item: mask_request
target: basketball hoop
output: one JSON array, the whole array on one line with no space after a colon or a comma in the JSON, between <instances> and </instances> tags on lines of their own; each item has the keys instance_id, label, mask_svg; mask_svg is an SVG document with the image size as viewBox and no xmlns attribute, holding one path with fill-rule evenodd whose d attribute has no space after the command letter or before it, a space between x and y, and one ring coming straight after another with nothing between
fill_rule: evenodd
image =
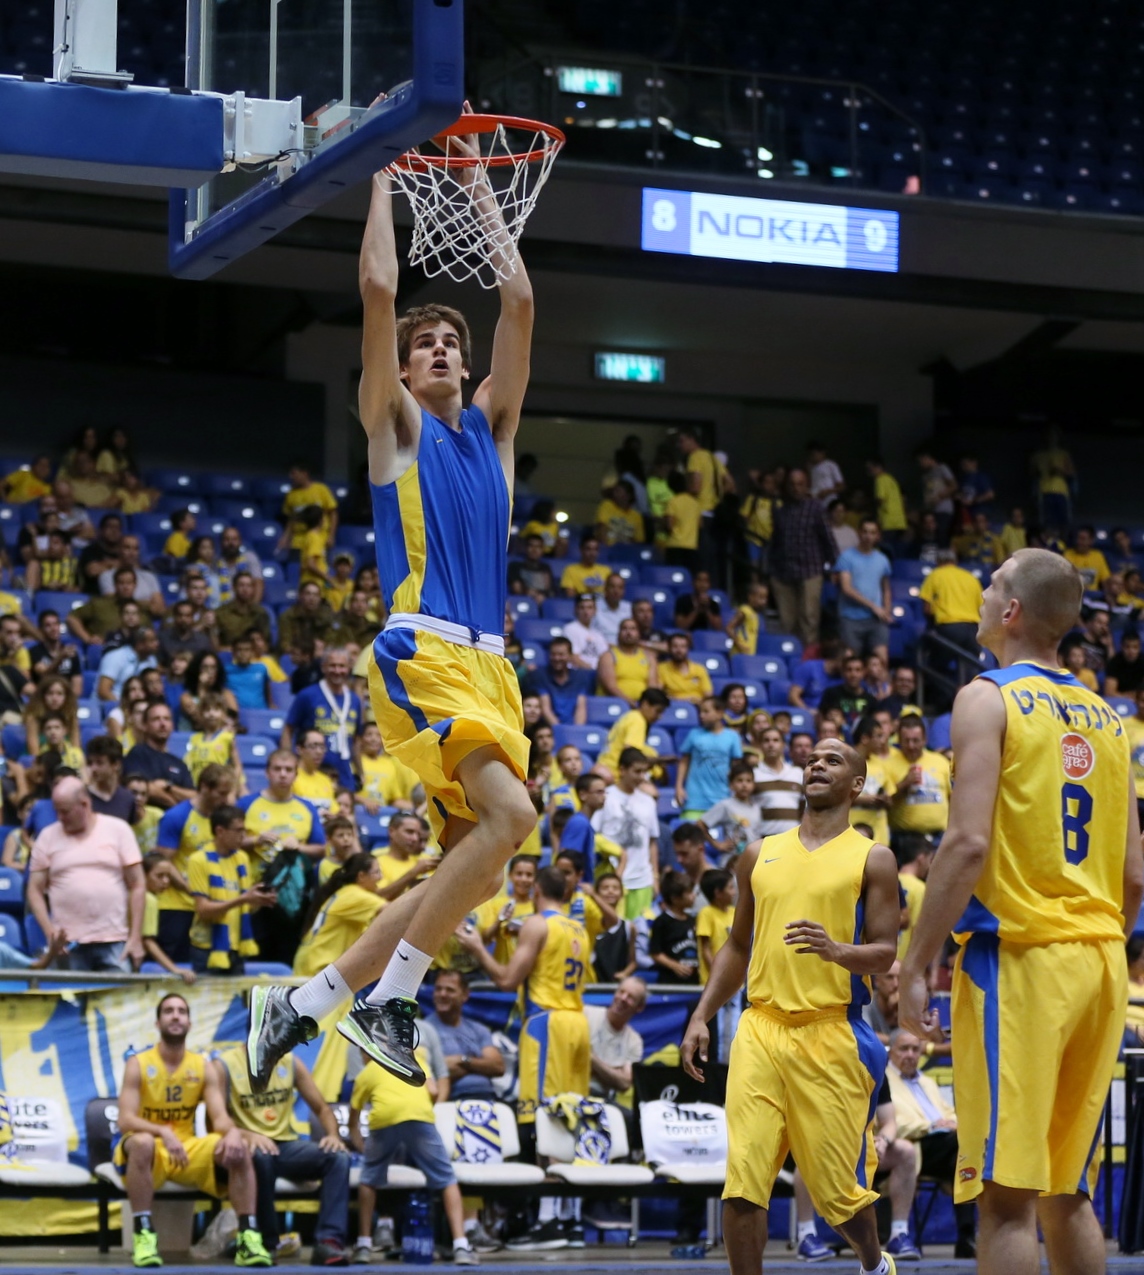
<instances>
[{"instance_id":1,"label":"basketball hoop","mask_svg":"<svg viewBox=\"0 0 1144 1275\"><path fill-rule=\"evenodd\" d=\"M546 123L502 115L466 114L432 140L442 153L434 154L415 147L394 161L385 170L408 197L415 221L408 262L422 266L429 278L444 274L458 282L474 278L487 290L511 278L516 269L516 245L565 138L561 130ZM472 134L478 137L481 152L476 157L459 153L452 138Z\"/></svg>"}]
</instances>

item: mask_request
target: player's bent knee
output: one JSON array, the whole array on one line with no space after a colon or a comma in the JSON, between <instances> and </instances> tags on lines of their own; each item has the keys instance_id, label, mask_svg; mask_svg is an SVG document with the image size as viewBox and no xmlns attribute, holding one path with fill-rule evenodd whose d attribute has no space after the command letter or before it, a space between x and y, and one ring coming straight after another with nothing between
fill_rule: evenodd
<instances>
[{"instance_id":1,"label":"player's bent knee","mask_svg":"<svg viewBox=\"0 0 1144 1275\"><path fill-rule=\"evenodd\" d=\"M129 1159L149 1163L153 1161L156 1142L154 1135L144 1132L132 1134L127 1146L127 1155Z\"/></svg>"}]
</instances>

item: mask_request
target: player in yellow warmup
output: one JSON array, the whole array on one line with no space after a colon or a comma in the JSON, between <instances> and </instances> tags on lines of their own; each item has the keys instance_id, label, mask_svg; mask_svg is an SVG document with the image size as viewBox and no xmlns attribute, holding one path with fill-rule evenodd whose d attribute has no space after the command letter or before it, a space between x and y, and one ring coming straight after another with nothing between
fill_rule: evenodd
<instances>
[{"instance_id":1,"label":"player in yellow warmup","mask_svg":"<svg viewBox=\"0 0 1144 1275\"><path fill-rule=\"evenodd\" d=\"M714 959L708 981L680 1047L684 1069L700 1081L710 1042L707 1024L747 980L748 1005L739 1022L730 1053L726 1103L729 1144L723 1215L724 1239L732 1275L759 1275L766 1243L770 1194L789 1149L794 1155L819 1213L856 1249L865 1275L894 1275L894 1258L880 1251L871 1184L878 1161L873 1132L874 1113L886 1063L885 1051L860 1013L870 997L870 975L887 972L895 958L899 913L896 864L892 852L849 827L850 807L865 783L865 761L857 751L837 739L824 739L812 751L804 772L806 807L798 827L752 844L737 864L738 900L730 934Z\"/></svg>"},{"instance_id":2,"label":"player in yellow warmup","mask_svg":"<svg viewBox=\"0 0 1144 1275\"><path fill-rule=\"evenodd\" d=\"M500 990L524 989L524 1018L520 1034L518 1122L534 1123L537 1107L556 1094L570 1092L587 1096L591 1077L591 1044L582 990L591 954L584 926L563 911L568 883L564 873L551 865L537 873L535 890L536 912L522 923L515 951L505 966L490 956L476 929L457 934L462 946L474 956L486 974ZM526 1250L562 1247L565 1240L556 1218L557 1200L546 1197L541 1199L539 1222L509 1248ZM572 1225L578 1228L579 1201L574 1202Z\"/></svg>"},{"instance_id":3,"label":"player in yellow warmup","mask_svg":"<svg viewBox=\"0 0 1144 1275\"><path fill-rule=\"evenodd\" d=\"M926 897L901 971L899 1021L907 1031L937 1039L936 1016L928 1010L925 971L952 929L962 946L953 979L952 1044L956 1060L959 1153L955 1198L979 1202L978 1269L984 1275L1033 1275L1041 1270L1037 1233L1039 1222L1054 1275L1096 1275L1106 1269L1104 1237L1091 1206L1097 1137L1122 1035L1126 985L1124 935L1135 923L1144 890L1144 871L1128 738L1119 716L1057 664L1058 642L1078 622L1082 580L1068 561L1043 549L1018 551L996 571L984 595L977 640L997 657L1001 668L982 674L957 694L951 736L958 767L949 824L928 878Z\"/></svg>"},{"instance_id":4,"label":"player in yellow warmup","mask_svg":"<svg viewBox=\"0 0 1144 1275\"><path fill-rule=\"evenodd\" d=\"M439 305L421 306L397 320L398 273L389 174L375 175L359 270L364 314L359 416L368 437L368 464L379 576L388 616L369 665L370 698L387 753L415 771L424 786L434 840L447 852L433 876L386 907L352 948L301 988L253 988L247 1043L251 1075L264 1087L278 1057L317 1033L319 1021L376 978L337 1028L383 1067L410 1084L424 1084L425 1076L414 1055L416 993L434 958L466 915L500 890L505 865L536 828L537 814L525 786L528 756L518 678L506 655L503 637L515 440L528 379L534 304L528 274L506 230L492 191L477 177L469 192L498 276L500 308L487 375L465 407L463 391L473 363L468 325L458 311ZM480 152L476 136L457 135L450 148L470 160Z\"/></svg>"},{"instance_id":5,"label":"player in yellow warmup","mask_svg":"<svg viewBox=\"0 0 1144 1275\"><path fill-rule=\"evenodd\" d=\"M239 1220L235 1266L273 1266L273 1258L263 1245L256 1219L256 1183L249 1146L229 1116L224 1093L205 1055L186 1050L186 1039L191 1023L189 1004L179 993L169 993L160 1000L155 1014L160 1043L127 1058L118 1103L119 1136L112 1160L124 1177L135 1226L133 1260L136 1267L162 1266L150 1211L155 1190L170 1181L219 1198L228 1194ZM195 1111L203 1101L212 1132L200 1137L195 1136Z\"/></svg>"}]
</instances>

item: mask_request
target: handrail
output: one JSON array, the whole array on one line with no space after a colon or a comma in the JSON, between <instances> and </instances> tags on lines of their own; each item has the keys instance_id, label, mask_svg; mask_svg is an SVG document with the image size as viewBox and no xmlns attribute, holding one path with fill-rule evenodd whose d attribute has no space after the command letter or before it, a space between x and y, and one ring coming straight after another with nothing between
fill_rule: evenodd
<instances>
[{"instance_id":1,"label":"handrail","mask_svg":"<svg viewBox=\"0 0 1144 1275\"><path fill-rule=\"evenodd\" d=\"M961 688L981 671L980 661L963 647L933 630L928 630L921 635L919 646L919 658L917 666L918 694L919 703L925 703L925 686L930 682L951 700ZM957 661L957 677L953 678L933 668L924 661L927 648L934 648L943 651ZM966 668L973 670L968 676L963 675Z\"/></svg>"},{"instance_id":2,"label":"handrail","mask_svg":"<svg viewBox=\"0 0 1144 1275\"><path fill-rule=\"evenodd\" d=\"M482 98L499 82L506 88L530 66L544 76L552 86L548 110L553 119L563 114L558 99L556 67L574 60L621 71L632 70L643 76L643 85L652 91L663 88L663 76L707 76L744 83L744 95L751 103L752 152L759 141L757 103L764 99L760 86L771 83L827 87L838 91L849 114L849 174L851 186L857 186L861 143L858 114L864 97L904 123L914 133L920 194L925 192L927 143L925 129L919 120L870 85L855 79L754 71L635 57L630 55L606 56L582 50L546 51L514 59L511 66L494 68L495 59L485 60L478 72L482 80L479 91ZM663 127L659 113L653 108L642 122L653 139L648 161L653 169L661 166L658 140Z\"/></svg>"}]
</instances>

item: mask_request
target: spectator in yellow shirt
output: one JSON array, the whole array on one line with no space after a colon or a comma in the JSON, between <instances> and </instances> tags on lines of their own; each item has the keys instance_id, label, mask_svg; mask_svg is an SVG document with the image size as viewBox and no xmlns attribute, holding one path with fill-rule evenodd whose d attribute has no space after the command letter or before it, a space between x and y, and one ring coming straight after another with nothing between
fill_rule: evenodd
<instances>
[{"instance_id":1,"label":"spectator in yellow shirt","mask_svg":"<svg viewBox=\"0 0 1144 1275\"><path fill-rule=\"evenodd\" d=\"M296 460L287 473L292 488L283 499L282 511L287 521L287 530L279 545L279 550L289 546L294 552L300 552L306 529L297 525L296 518L297 513L310 505L320 509L323 516L321 525L327 545L333 542L338 524L338 511L337 500L327 485L313 480L307 463Z\"/></svg>"},{"instance_id":2,"label":"spectator in yellow shirt","mask_svg":"<svg viewBox=\"0 0 1144 1275\"><path fill-rule=\"evenodd\" d=\"M544 557L562 558L567 554L568 540L568 533L556 519L554 502L547 500L534 502L529 519L521 529L518 535L518 540L521 545L531 536L540 536L544 546Z\"/></svg>"},{"instance_id":3,"label":"spectator in yellow shirt","mask_svg":"<svg viewBox=\"0 0 1144 1275\"><path fill-rule=\"evenodd\" d=\"M1090 526L1078 527L1075 536L1075 544L1073 548L1065 550L1064 556L1076 569L1080 575L1086 591L1098 590L1110 572L1105 556L1100 550L1095 548L1095 530Z\"/></svg>"},{"instance_id":4,"label":"spectator in yellow shirt","mask_svg":"<svg viewBox=\"0 0 1144 1275\"><path fill-rule=\"evenodd\" d=\"M301 568L299 585L314 581L324 592L328 592L330 581L329 570L326 554L327 538L323 528L324 514L319 507L311 505L300 509L294 519L295 534L294 543L298 551ZM303 530L300 541L297 534L299 527Z\"/></svg>"},{"instance_id":5,"label":"spectator in yellow shirt","mask_svg":"<svg viewBox=\"0 0 1144 1275\"><path fill-rule=\"evenodd\" d=\"M922 582L919 591L927 616L932 619L936 633L976 656L978 649L976 637L983 596L980 583L971 573L958 565L956 552L951 549L944 549L937 552L937 566Z\"/></svg>"},{"instance_id":6,"label":"spectator in yellow shirt","mask_svg":"<svg viewBox=\"0 0 1144 1275\"><path fill-rule=\"evenodd\" d=\"M636 543L643 543L646 539L643 516L635 506L635 491L631 484L624 479L615 483L596 510L596 533L603 542L609 545Z\"/></svg>"},{"instance_id":7,"label":"spectator in yellow shirt","mask_svg":"<svg viewBox=\"0 0 1144 1275\"><path fill-rule=\"evenodd\" d=\"M975 563L991 570L1005 559L1004 549L1000 538L991 531L987 514L983 512L975 512L972 516L972 529L954 539L953 546L961 561Z\"/></svg>"},{"instance_id":8,"label":"spectator in yellow shirt","mask_svg":"<svg viewBox=\"0 0 1144 1275\"><path fill-rule=\"evenodd\" d=\"M196 526L196 519L194 513L187 509L181 509L171 515L172 532L164 543L163 554L180 561L186 558L191 548L191 536Z\"/></svg>"},{"instance_id":9,"label":"spectator in yellow shirt","mask_svg":"<svg viewBox=\"0 0 1144 1275\"><path fill-rule=\"evenodd\" d=\"M732 638L734 654L756 655L759 635L766 632L765 613L769 598L769 587L759 580L748 585L745 604L738 607L727 626L727 634Z\"/></svg>"},{"instance_id":10,"label":"spectator in yellow shirt","mask_svg":"<svg viewBox=\"0 0 1144 1275\"><path fill-rule=\"evenodd\" d=\"M23 504L38 500L51 493L51 478L52 462L50 456L42 455L35 458L30 466L25 466L8 475L0 485L3 502L10 504Z\"/></svg>"},{"instance_id":11,"label":"spectator in yellow shirt","mask_svg":"<svg viewBox=\"0 0 1144 1275\"><path fill-rule=\"evenodd\" d=\"M714 454L701 446L697 434L688 427L679 432L679 449L684 459L684 467L687 475L686 488L697 500L702 513L711 513L721 497L722 477L721 468Z\"/></svg>"},{"instance_id":12,"label":"spectator in yellow shirt","mask_svg":"<svg viewBox=\"0 0 1144 1275\"><path fill-rule=\"evenodd\" d=\"M886 768L890 779L895 785L890 812L890 825L893 832L914 832L931 835L944 833L948 823L951 788L951 767L948 758L925 747L927 735L925 721L919 716L904 717L899 727L899 753L891 753Z\"/></svg>"},{"instance_id":13,"label":"spectator in yellow shirt","mask_svg":"<svg viewBox=\"0 0 1144 1275\"><path fill-rule=\"evenodd\" d=\"M1009 521L1004 525L1000 534L1000 539L1003 555L1003 560L1006 560L1019 550L1028 547L1028 541L1024 509L1017 505L1011 511Z\"/></svg>"},{"instance_id":14,"label":"spectator in yellow shirt","mask_svg":"<svg viewBox=\"0 0 1144 1275\"><path fill-rule=\"evenodd\" d=\"M901 489L897 479L887 471L882 457L875 456L866 461L866 472L874 481L874 497L877 521L882 533L883 543L892 548L901 540L908 526Z\"/></svg>"},{"instance_id":15,"label":"spectator in yellow shirt","mask_svg":"<svg viewBox=\"0 0 1144 1275\"><path fill-rule=\"evenodd\" d=\"M698 565L698 550L702 513L702 507L696 496L687 489L687 479L676 471L668 475L668 484L673 494L666 507L664 518L667 534L664 544L666 562L670 565L684 567L694 573Z\"/></svg>"},{"instance_id":16,"label":"spectator in yellow shirt","mask_svg":"<svg viewBox=\"0 0 1144 1275\"><path fill-rule=\"evenodd\" d=\"M696 922L696 935L699 947L699 979L701 986L707 983L713 961L727 940L734 917L734 904L735 892L733 872L723 869L707 869L700 878L700 888L707 902L699 911Z\"/></svg>"},{"instance_id":17,"label":"spectator in yellow shirt","mask_svg":"<svg viewBox=\"0 0 1144 1275\"><path fill-rule=\"evenodd\" d=\"M298 767L291 794L301 798L315 808L320 815L330 812L335 804L334 781L321 769L326 755L326 737L317 729L310 729L301 733L297 745Z\"/></svg>"},{"instance_id":18,"label":"spectator in yellow shirt","mask_svg":"<svg viewBox=\"0 0 1144 1275\"><path fill-rule=\"evenodd\" d=\"M355 589L353 574L354 556L347 551L340 551L333 557L333 571L323 588L323 597L335 613L343 612Z\"/></svg>"},{"instance_id":19,"label":"spectator in yellow shirt","mask_svg":"<svg viewBox=\"0 0 1144 1275\"><path fill-rule=\"evenodd\" d=\"M576 598L585 593L603 594L609 570L607 566L598 564L600 541L595 535L589 534L581 540L579 561L568 565L561 574L560 587L565 596Z\"/></svg>"},{"instance_id":20,"label":"spectator in yellow shirt","mask_svg":"<svg viewBox=\"0 0 1144 1275\"><path fill-rule=\"evenodd\" d=\"M617 773L620 756L627 747L637 748L651 760L658 759L659 753L647 743L648 730L660 719L670 704L668 696L662 689L650 688L640 696L636 707L620 717L610 730L603 750L599 756L594 770L610 783Z\"/></svg>"},{"instance_id":21,"label":"spectator in yellow shirt","mask_svg":"<svg viewBox=\"0 0 1144 1275\"><path fill-rule=\"evenodd\" d=\"M1095 673L1086 666L1086 656L1083 644L1080 640L1075 640L1062 647L1059 655L1062 665L1083 685L1095 694L1101 693Z\"/></svg>"},{"instance_id":22,"label":"spectator in yellow shirt","mask_svg":"<svg viewBox=\"0 0 1144 1275\"><path fill-rule=\"evenodd\" d=\"M712 684L707 670L700 664L690 659L691 638L685 633L674 633L670 636L668 645L669 659L659 663L658 669L661 686L671 700L680 700L695 704L712 694Z\"/></svg>"}]
</instances>

